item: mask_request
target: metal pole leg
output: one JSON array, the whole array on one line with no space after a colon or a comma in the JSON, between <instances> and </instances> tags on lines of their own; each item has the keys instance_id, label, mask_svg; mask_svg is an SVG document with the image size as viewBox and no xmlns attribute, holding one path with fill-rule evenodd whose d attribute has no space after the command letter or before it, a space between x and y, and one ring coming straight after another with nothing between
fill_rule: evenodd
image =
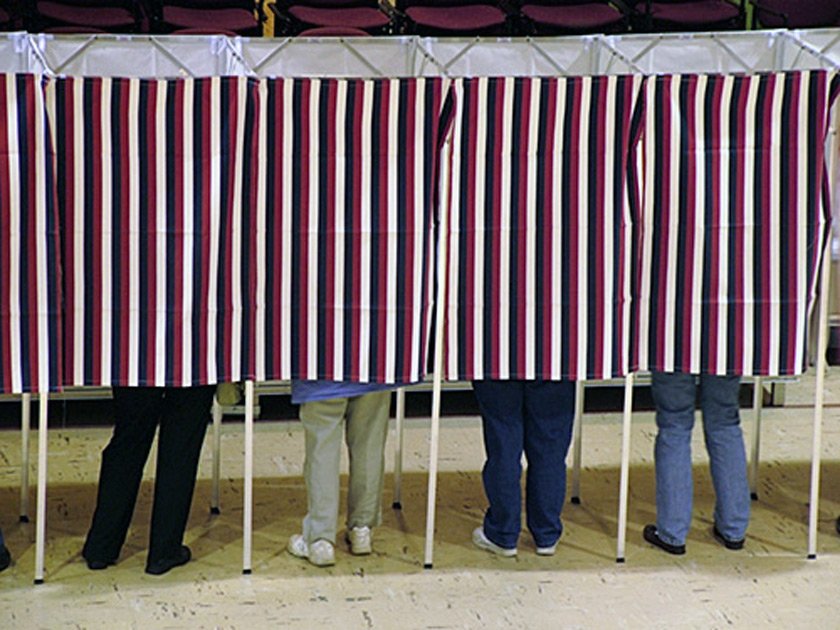
<instances>
[{"instance_id":1,"label":"metal pole leg","mask_svg":"<svg viewBox=\"0 0 840 630\"><path fill-rule=\"evenodd\" d=\"M760 377L754 378L754 394L753 405L754 419L752 430L751 448L749 478L751 499L757 500L758 475L760 455L760 439L761 417L763 405L763 385Z\"/></svg>"},{"instance_id":2,"label":"metal pole leg","mask_svg":"<svg viewBox=\"0 0 840 630\"><path fill-rule=\"evenodd\" d=\"M222 408L215 396L211 410L213 426L213 462L212 479L211 514L216 515L220 515L220 459Z\"/></svg>"},{"instance_id":3,"label":"metal pole leg","mask_svg":"<svg viewBox=\"0 0 840 630\"><path fill-rule=\"evenodd\" d=\"M254 410L254 381L245 381L245 403L246 407L245 416L245 452L243 526L243 575L251 574L252 560L253 492L253 432Z\"/></svg>"},{"instance_id":4,"label":"metal pole leg","mask_svg":"<svg viewBox=\"0 0 840 630\"><path fill-rule=\"evenodd\" d=\"M39 397L38 459L37 497L36 514L36 551L34 584L42 584L44 580L44 569L46 518L46 494L47 472L47 421L48 399L47 393L42 392Z\"/></svg>"},{"instance_id":5,"label":"metal pole leg","mask_svg":"<svg viewBox=\"0 0 840 630\"><path fill-rule=\"evenodd\" d=\"M433 386L432 416L431 421L429 467L427 498L426 534L425 542L424 568L431 569L433 565L433 550L435 517L439 443L441 386L439 370L435 378Z\"/></svg>"},{"instance_id":6,"label":"metal pole leg","mask_svg":"<svg viewBox=\"0 0 840 630\"><path fill-rule=\"evenodd\" d=\"M621 458L618 526L617 545L617 553L616 562L621 563L625 562L626 529L627 523L629 479L630 435L632 411L633 390L634 374L628 374L625 379Z\"/></svg>"},{"instance_id":7,"label":"metal pole leg","mask_svg":"<svg viewBox=\"0 0 840 630\"><path fill-rule=\"evenodd\" d=\"M20 498L20 508L19 521L22 523L28 523L30 506L29 497L29 474L30 468L29 453L31 418L31 394L26 393L22 395L21 408L21 475Z\"/></svg>"},{"instance_id":8,"label":"metal pole leg","mask_svg":"<svg viewBox=\"0 0 840 630\"><path fill-rule=\"evenodd\" d=\"M575 402L573 429L573 455L572 480L572 491L570 500L572 504L580 504L580 479L582 455L582 418L584 403L584 381L576 381Z\"/></svg>"},{"instance_id":9,"label":"metal pole leg","mask_svg":"<svg viewBox=\"0 0 840 630\"><path fill-rule=\"evenodd\" d=\"M401 509L401 494L403 446L403 440L404 436L403 427L405 415L405 388L398 388L396 392L395 447L394 476L394 489L392 509Z\"/></svg>"},{"instance_id":10,"label":"metal pole leg","mask_svg":"<svg viewBox=\"0 0 840 630\"><path fill-rule=\"evenodd\" d=\"M830 264L830 238L823 252L822 275L821 282L818 338L813 433L811 477L809 523L808 559L816 559L818 506L819 499L821 444L821 434L823 415L823 405L825 376L827 364L826 356L828 336L828 307Z\"/></svg>"}]
</instances>

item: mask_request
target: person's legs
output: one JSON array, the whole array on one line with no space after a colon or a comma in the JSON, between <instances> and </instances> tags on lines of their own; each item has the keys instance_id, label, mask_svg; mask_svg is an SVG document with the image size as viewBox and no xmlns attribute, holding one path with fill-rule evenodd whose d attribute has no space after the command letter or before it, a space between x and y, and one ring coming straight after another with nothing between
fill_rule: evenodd
<instances>
[{"instance_id":1,"label":"person's legs","mask_svg":"<svg viewBox=\"0 0 840 630\"><path fill-rule=\"evenodd\" d=\"M375 527L381 523L381 501L384 478L384 449L387 436L391 391L377 391L351 398L348 403L347 412L346 441L349 454L349 486L347 516L347 527Z\"/></svg>"},{"instance_id":2,"label":"person's legs","mask_svg":"<svg viewBox=\"0 0 840 630\"><path fill-rule=\"evenodd\" d=\"M177 557L182 544L195 486L200 453L208 425L215 386L200 386L183 388L169 387L165 389L158 444L158 452L148 558L148 564Z\"/></svg>"},{"instance_id":3,"label":"person's legs","mask_svg":"<svg viewBox=\"0 0 840 630\"><path fill-rule=\"evenodd\" d=\"M657 513L657 532L660 539L670 545L684 545L690 526L693 501L693 486L691 456L691 438L695 413L695 376L690 374L653 372L652 377L652 392L656 410L656 420L658 431L655 443L656 497Z\"/></svg>"},{"instance_id":4,"label":"person's legs","mask_svg":"<svg viewBox=\"0 0 840 630\"><path fill-rule=\"evenodd\" d=\"M556 543L562 532L560 516L565 499L566 483L566 457L571 440L574 411L575 386L573 382L532 381L525 384L525 401L524 446L527 462L526 510L528 527L538 548L550 548Z\"/></svg>"},{"instance_id":5,"label":"person's legs","mask_svg":"<svg viewBox=\"0 0 840 630\"><path fill-rule=\"evenodd\" d=\"M485 536L493 543L505 549L512 549L516 547L521 527L521 456L523 451L524 419L524 385L522 381L473 381L473 388L482 416L484 445L487 459L481 472L489 507L485 515L483 528Z\"/></svg>"},{"instance_id":6,"label":"person's legs","mask_svg":"<svg viewBox=\"0 0 840 630\"><path fill-rule=\"evenodd\" d=\"M89 564L96 563L103 566L116 561L126 537L134 509L143 471L151 446L160 415L164 389L159 388L137 387L113 387L115 425L112 437L102 454L96 508L82 553Z\"/></svg>"},{"instance_id":7,"label":"person's legs","mask_svg":"<svg viewBox=\"0 0 840 630\"><path fill-rule=\"evenodd\" d=\"M334 545L336 540L339 500L339 473L341 442L344 420L348 403L346 397L302 403L300 407L300 418L305 430L305 442L306 452L304 468L304 474L307 490L307 514L303 521L303 539L310 546L318 540L323 539Z\"/></svg>"},{"instance_id":8,"label":"person's legs","mask_svg":"<svg viewBox=\"0 0 840 630\"><path fill-rule=\"evenodd\" d=\"M739 376L721 376L703 375L701 379L701 403L705 441L710 460L710 469L716 496L714 520L718 532L728 541L743 541L748 524L750 512L750 499L744 441L740 425L738 396L740 383Z\"/></svg>"}]
</instances>

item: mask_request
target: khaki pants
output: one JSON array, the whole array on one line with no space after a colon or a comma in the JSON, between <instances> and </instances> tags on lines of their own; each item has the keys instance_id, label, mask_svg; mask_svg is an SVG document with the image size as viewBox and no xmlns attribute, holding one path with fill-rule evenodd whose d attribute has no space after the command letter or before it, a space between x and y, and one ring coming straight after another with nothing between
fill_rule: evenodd
<instances>
[{"instance_id":1,"label":"khaki pants","mask_svg":"<svg viewBox=\"0 0 840 630\"><path fill-rule=\"evenodd\" d=\"M346 418L346 439L349 455L349 486L347 516L347 527L364 526L373 527L381 523L381 500L384 472L384 447L387 435L391 391L384 390L349 398L339 398L303 403L300 408L300 418L305 430L306 455L304 473L307 488L308 512L303 522L303 537L309 545L319 539L325 539L335 544L339 503L339 471L342 429Z\"/></svg>"}]
</instances>

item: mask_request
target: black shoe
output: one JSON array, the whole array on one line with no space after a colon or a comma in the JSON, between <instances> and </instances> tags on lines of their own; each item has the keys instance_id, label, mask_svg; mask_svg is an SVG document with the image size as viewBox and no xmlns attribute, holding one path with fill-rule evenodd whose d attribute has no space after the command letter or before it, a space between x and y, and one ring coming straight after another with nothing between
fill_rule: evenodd
<instances>
[{"instance_id":1,"label":"black shoe","mask_svg":"<svg viewBox=\"0 0 840 630\"><path fill-rule=\"evenodd\" d=\"M145 572L152 575L161 575L166 573L173 568L183 565L190 561L191 557L191 550L186 546L182 544L175 556L154 561L147 564Z\"/></svg>"},{"instance_id":2,"label":"black shoe","mask_svg":"<svg viewBox=\"0 0 840 630\"><path fill-rule=\"evenodd\" d=\"M836 525L836 529L839 535L840 533L840 517L838 517L838 518L835 525Z\"/></svg>"},{"instance_id":3,"label":"black shoe","mask_svg":"<svg viewBox=\"0 0 840 630\"><path fill-rule=\"evenodd\" d=\"M713 525L713 534L714 538L728 549L733 550L741 550L744 545L744 539L736 540L730 540L724 537L718 529L716 525Z\"/></svg>"},{"instance_id":4,"label":"black shoe","mask_svg":"<svg viewBox=\"0 0 840 630\"><path fill-rule=\"evenodd\" d=\"M665 542L659 538L656 526L652 524L645 525L643 532L643 536L646 541L673 555L684 555L686 550L684 545L673 545Z\"/></svg>"},{"instance_id":5,"label":"black shoe","mask_svg":"<svg viewBox=\"0 0 840 630\"><path fill-rule=\"evenodd\" d=\"M11 563L11 555L8 549L4 545L0 545L0 571L2 571L9 567Z\"/></svg>"},{"instance_id":6,"label":"black shoe","mask_svg":"<svg viewBox=\"0 0 840 630\"><path fill-rule=\"evenodd\" d=\"M110 566L115 564L115 560L107 560L89 559L85 558L88 569L94 571L103 570Z\"/></svg>"}]
</instances>

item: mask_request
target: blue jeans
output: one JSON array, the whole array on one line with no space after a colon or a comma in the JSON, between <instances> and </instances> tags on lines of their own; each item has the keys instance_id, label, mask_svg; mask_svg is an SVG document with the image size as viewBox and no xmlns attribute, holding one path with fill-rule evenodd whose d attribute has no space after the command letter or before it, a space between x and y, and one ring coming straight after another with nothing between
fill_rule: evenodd
<instances>
[{"instance_id":1,"label":"blue jeans","mask_svg":"<svg viewBox=\"0 0 840 630\"><path fill-rule=\"evenodd\" d=\"M693 497L693 488L691 454L691 436L694 423L696 377L690 374L653 372L652 377L652 388L658 431L655 444L657 527L658 535L664 542L674 545L684 544L690 527ZM738 376L723 376L701 375L699 381L705 443L709 456L711 474L716 495L714 521L721 534L729 540L741 540L745 536L750 514L750 497L747 479L745 448L739 421L738 395L740 380Z\"/></svg>"},{"instance_id":2,"label":"blue jeans","mask_svg":"<svg viewBox=\"0 0 840 630\"><path fill-rule=\"evenodd\" d=\"M574 410L574 386L573 382L531 381L474 381L473 388L482 414L484 443L487 458L482 475L489 506L484 519L484 533L495 544L508 549L516 547L521 527L521 459L523 450L527 459L526 492L527 525L538 547L548 547L556 543L562 532L560 516L565 497L566 481L565 461L571 438Z\"/></svg>"}]
</instances>

